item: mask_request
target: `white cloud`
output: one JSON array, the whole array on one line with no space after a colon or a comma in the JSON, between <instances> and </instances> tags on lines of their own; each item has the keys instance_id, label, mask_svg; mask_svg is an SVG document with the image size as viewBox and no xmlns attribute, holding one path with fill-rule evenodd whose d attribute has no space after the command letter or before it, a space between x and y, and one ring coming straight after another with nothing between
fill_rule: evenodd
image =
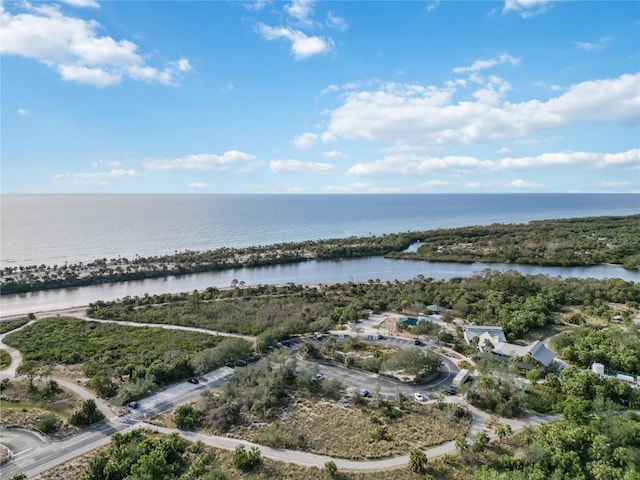
<instances>
[{"instance_id":1,"label":"white cloud","mask_svg":"<svg viewBox=\"0 0 640 480\"><path fill-rule=\"evenodd\" d=\"M318 135L314 133L308 132L294 138L292 142L297 148L302 149L307 149L311 147L315 144L318 139Z\"/></svg>"},{"instance_id":2,"label":"white cloud","mask_svg":"<svg viewBox=\"0 0 640 480\"><path fill-rule=\"evenodd\" d=\"M445 170L451 173L491 173L499 171L521 169L545 169L549 167L563 165L573 165L577 167L583 167L602 168L614 166L640 165L640 149L632 149L623 152L613 153L575 152L545 153L537 156L516 158L508 157L497 160L483 160L469 156L455 156L433 157L402 153L387 156L380 160L366 163L357 163L350 168L346 174L352 176L367 176L371 175L386 176L408 176L427 175L438 170Z\"/></svg>"},{"instance_id":3,"label":"white cloud","mask_svg":"<svg viewBox=\"0 0 640 480\"><path fill-rule=\"evenodd\" d=\"M248 1L244 1L240 2L243 8L247 9L245 10L259 11L261 10L269 4L272 2L268 1L259 0L259 1L252 2Z\"/></svg>"},{"instance_id":4,"label":"white cloud","mask_svg":"<svg viewBox=\"0 0 640 480\"><path fill-rule=\"evenodd\" d=\"M634 124L640 121L640 74L624 74L616 78L587 81L572 86L559 96L543 101L536 99L515 103L500 99L509 87L508 83L499 83L494 76L476 95L475 101L467 100L454 103L453 97L460 86L450 81L442 87L390 83L372 91L365 90L346 93L342 105L331 111L327 129L321 136L324 142L340 139L361 139L431 147L449 144L469 144L521 137L542 130L580 123ZM494 96L487 95L493 87Z\"/></svg>"},{"instance_id":5,"label":"white cloud","mask_svg":"<svg viewBox=\"0 0 640 480\"><path fill-rule=\"evenodd\" d=\"M161 159L149 159L144 161L145 168L158 171L173 171L177 170L194 171L217 171L226 170L232 165L238 164L242 168L245 164L254 162L256 156L234 150L230 150L221 155L213 154L199 154L189 155L177 158Z\"/></svg>"},{"instance_id":6,"label":"white cloud","mask_svg":"<svg viewBox=\"0 0 640 480\"><path fill-rule=\"evenodd\" d=\"M250 191L259 192L266 192L289 193L302 193L310 191L310 189L308 186L296 185L274 184L244 184L240 186L241 189Z\"/></svg>"},{"instance_id":7,"label":"white cloud","mask_svg":"<svg viewBox=\"0 0 640 480\"><path fill-rule=\"evenodd\" d=\"M523 18L529 18L542 13L546 12L549 6L550 0L506 0L503 9L503 13L513 12L518 14Z\"/></svg>"},{"instance_id":8,"label":"white cloud","mask_svg":"<svg viewBox=\"0 0 640 480\"><path fill-rule=\"evenodd\" d=\"M467 171L472 170L481 169L487 170L496 168L495 162L487 160L480 160L474 157L466 156L422 157L415 154L409 154L401 153L396 155L390 155L381 160L365 163L358 163L354 165L347 171L346 175L355 176L371 175L388 176L404 176L425 175L435 170Z\"/></svg>"},{"instance_id":9,"label":"white cloud","mask_svg":"<svg viewBox=\"0 0 640 480\"><path fill-rule=\"evenodd\" d=\"M303 162L298 160L286 159L282 159L280 160L275 160L270 162L270 168L272 172L277 174L284 173L301 173L317 175L318 174L327 174L332 172L336 169L333 165L325 163L319 163Z\"/></svg>"},{"instance_id":10,"label":"white cloud","mask_svg":"<svg viewBox=\"0 0 640 480\"><path fill-rule=\"evenodd\" d=\"M313 25L313 23L309 18L313 13L313 7L315 2L312 0L294 0L289 4L285 5L284 8L285 12L296 20L302 25L308 27Z\"/></svg>"},{"instance_id":11,"label":"white cloud","mask_svg":"<svg viewBox=\"0 0 640 480\"><path fill-rule=\"evenodd\" d=\"M107 160L107 161L101 159L101 160L96 161L91 164L92 168L99 168L105 165L109 167L114 168L121 166L121 162L119 161L111 161Z\"/></svg>"},{"instance_id":12,"label":"white cloud","mask_svg":"<svg viewBox=\"0 0 640 480\"><path fill-rule=\"evenodd\" d=\"M156 82L168 85L175 84L181 75L191 70L190 62L184 58L169 63L161 69L147 65L143 57L137 53L138 45L126 39L118 41L108 36L99 36L97 32L101 27L98 22L64 15L55 4L34 7L27 4L28 12L13 14L0 6L1 17L0 28L0 50L2 54L18 55L36 60L56 70L63 79L103 87L116 84L122 81L123 76L147 82Z\"/></svg>"},{"instance_id":13,"label":"white cloud","mask_svg":"<svg viewBox=\"0 0 640 480\"><path fill-rule=\"evenodd\" d=\"M97 185L111 185L117 182L133 178L138 177L139 173L133 170L128 170L119 169L106 172L84 173L69 173L54 175L52 179L64 181L69 181L74 184Z\"/></svg>"},{"instance_id":14,"label":"white cloud","mask_svg":"<svg viewBox=\"0 0 640 480\"><path fill-rule=\"evenodd\" d=\"M209 184L205 182L191 182L186 185L187 188L192 189L198 190L202 190L210 188Z\"/></svg>"},{"instance_id":15,"label":"white cloud","mask_svg":"<svg viewBox=\"0 0 640 480\"><path fill-rule=\"evenodd\" d=\"M470 189L497 189L495 188L504 189L515 190L528 189L544 189L546 185L535 182L519 179L515 179L517 180L502 182L490 182L486 183L480 182L470 182L466 184L466 187Z\"/></svg>"},{"instance_id":16,"label":"white cloud","mask_svg":"<svg viewBox=\"0 0 640 480\"><path fill-rule=\"evenodd\" d=\"M26 116L30 114L31 113L27 110L23 108L18 108L17 113L22 116Z\"/></svg>"},{"instance_id":17,"label":"white cloud","mask_svg":"<svg viewBox=\"0 0 640 480\"><path fill-rule=\"evenodd\" d=\"M327 12L327 18L326 22L327 26L331 28L335 28L341 31L345 31L348 29L348 25L345 19L331 12Z\"/></svg>"},{"instance_id":18,"label":"white cloud","mask_svg":"<svg viewBox=\"0 0 640 480\"><path fill-rule=\"evenodd\" d=\"M420 187L427 188L434 188L448 186L453 185L453 182L445 181L437 179L433 179L435 180L430 180L419 184Z\"/></svg>"},{"instance_id":19,"label":"white cloud","mask_svg":"<svg viewBox=\"0 0 640 480\"><path fill-rule=\"evenodd\" d=\"M271 41L281 39L285 39L291 41L291 52L297 60L305 59L314 55L321 54L329 51L333 48L333 43L331 39L314 36L308 36L301 31L283 27L271 27L260 23L258 26L259 33L267 40Z\"/></svg>"},{"instance_id":20,"label":"white cloud","mask_svg":"<svg viewBox=\"0 0 640 480\"><path fill-rule=\"evenodd\" d=\"M594 51L601 50L614 38L611 36L603 36L595 42L590 43L588 42L574 42L574 45L578 48L587 51Z\"/></svg>"},{"instance_id":21,"label":"white cloud","mask_svg":"<svg viewBox=\"0 0 640 480\"><path fill-rule=\"evenodd\" d=\"M322 152L322 155L328 158L344 158L345 156L343 153L337 150L334 150L330 151Z\"/></svg>"},{"instance_id":22,"label":"white cloud","mask_svg":"<svg viewBox=\"0 0 640 480\"><path fill-rule=\"evenodd\" d=\"M432 12L436 10L440 2L440 0L434 0L427 3L426 8L427 12L431 13Z\"/></svg>"},{"instance_id":23,"label":"white cloud","mask_svg":"<svg viewBox=\"0 0 640 480\"><path fill-rule=\"evenodd\" d=\"M371 183L365 182L357 182L343 185L328 185L323 187L322 190L327 193L374 193L375 187Z\"/></svg>"},{"instance_id":24,"label":"white cloud","mask_svg":"<svg viewBox=\"0 0 640 480\"><path fill-rule=\"evenodd\" d=\"M232 92L235 88L236 87L232 84L229 84L222 86L219 88L219 92L222 94L224 94Z\"/></svg>"},{"instance_id":25,"label":"white cloud","mask_svg":"<svg viewBox=\"0 0 640 480\"><path fill-rule=\"evenodd\" d=\"M62 0L63 2L67 4L75 7L90 8L100 8L100 7L99 3L95 0Z\"/></svg>"},{"instance_id":26,"label":"white cloud","mask_svg":"<svg viewBox=\"0 0 640 480\"><path fill-rule=\"evenodd\" d=\"M521 59L507 54L502 54L500 56L488 59L479 59L475 61L470 65L465 67L457 67L453 69L453 72L458 74L476 72L503 64L507 63L513 66L516 66L520 63Z\"/></svg>"}]
</instances>

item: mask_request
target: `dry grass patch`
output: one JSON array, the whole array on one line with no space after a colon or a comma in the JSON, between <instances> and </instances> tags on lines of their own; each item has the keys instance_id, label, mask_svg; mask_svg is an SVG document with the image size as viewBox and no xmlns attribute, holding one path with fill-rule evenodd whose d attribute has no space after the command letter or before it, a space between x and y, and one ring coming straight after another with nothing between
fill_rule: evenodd
<instances>
[{"instance_id":1,"label":"dry grass patch","mask_svg":"<svg viewBox=\"0 0 640 480\"><path fill-rule=\"evenodd\" d=\"M457 419L449 406L423 405L408 401L403 405L387 404L388 408L397 413L397 418L389 419L379 407L376 401L371 401L361 408L321 401L302 401L289 408L286 417L274 424L251 431L237 429L231 434L259 443L264 442L266 428L270 435L277 435L293 439L304 439L298 447L309 452L341 458L358 459L374 459L406 454L412 448L426 448L452 440L462 431L469 427L469 419Z\"/></svg>"},{"instance_id":2,"label":"dry grass patch","mask_svg":"<svg viewBox=\"0 0 640 480\"><path fill-rule=\"evenodd\" d=\"M71 425L58 415L52 414L49 412L35 408L31 409L16 409L10 408L8 409L3 407L0 413L2 418L0 424L5 428L19 428L48 434L53 440L60 440L71 436L81 432L79 428ZM51 429L55 428L55 431L47 432L42 432L44 418L51 418Z\"/></svg>"}]
</instances>

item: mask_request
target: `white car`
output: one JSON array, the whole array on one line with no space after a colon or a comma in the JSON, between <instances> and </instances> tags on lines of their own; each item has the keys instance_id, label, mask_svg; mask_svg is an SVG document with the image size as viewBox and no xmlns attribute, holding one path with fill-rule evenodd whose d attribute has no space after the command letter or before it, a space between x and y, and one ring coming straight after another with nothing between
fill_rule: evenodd
<instances>
[{"instance_id":1,"label":"white car","mask_svg":"<svg viewBox=\"0 0 640 480\"><path fill-rule=\"evenodd\" d=\"M415 392L414 395L415 400L419 402L425 402L426 400L425 396L422 394L418 392Z\"/></svg>"}]
</instances>

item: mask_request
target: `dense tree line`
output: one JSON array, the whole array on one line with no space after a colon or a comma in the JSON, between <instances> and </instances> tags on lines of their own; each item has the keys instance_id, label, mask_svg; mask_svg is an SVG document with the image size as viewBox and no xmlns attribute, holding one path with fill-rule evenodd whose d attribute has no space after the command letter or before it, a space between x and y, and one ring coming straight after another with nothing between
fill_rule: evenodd
<instances>
[{"instance_id":1,"label":"dense tree line","mask_svg":"<svg viewBox=\"0 0 640 480\"><path fill-rule=\"evenodd\" d=\"M427 306L434 303L445 306L454 314L477 324L502 326L509 339L519 338L529 331L555 322L559 313L568 307L579 306L591 314L606 319L613 316L609 303L625 304L632 314L640 301L640 284L619 279L562 279L539 275L522 275L514 271L500 272L487 270L469 278L454 278L447 281L421 277L405 282L382 282L372 280L366 283L341 283L325 285L318 288L290 285L282 288L261 286L225 290L209 289L204 292L189 294L131 297L113 302L97 302L89 306L88 314L99 318L179 324L236 332L258 334L262 336L260 345L270 345L284 338L288 335L327 330L335 325L364 317L366 308L378 312L389 310L417 313L427 311Z\"/></svg>"},{"instance_id":2,"label":"dense tree line","mask_svg":"<svg viewBox=\"0 0 640 480\"><path fill-rule=\"evenodd\" d=\"M606 480L637 480L640 469L640 416L631 412L621 415L576 416L556 423L541 426L538 430L527 432L524 446L513 454L501 454L479 470L475 477L476 480L515 480L525 478L531 480L558 479Z\"/></svg>"},{"instance_id":3,"label":"dense tree line","mask_svg":"<svg viewBox=\"0 0 640 480\"><path fill-rule=\"evenodd\" d=\"M472 262L490 262L569 266L590 265L605 263L619 264L629 269L640 269L640 214L622 217L598 217L571 219L533 221L525 224L494 224L486 226L475 226L426 232L423 243L415 253L406 253L395 252L388 255L394 258L409 258L422 260L471 263Z\"/></svg>"},{"instance_id":4,"label":"dense tree line","mask_svg":"<svg viewBox=\"0 0 640 480\"><path fill-rule=\"evenodd\" d=\"M584 325L555 337L552 341L552 347L562 358L585 368L589 368L592 363L596 362L604 364L609 369L640 375L640 325L632 324L623 329L612 327L601 327L590 325Z\"/></svg>"},{"instance_id":5,"label":"dense tree line","mask_svg":"<svg viewBox=\"0 0 640 480\"><path fill-rule=\"evenodd\" d=\"M158 435L141 429L137 429L125 434L116 433L112 436L108 449L93 456L81 476L81 480L142 480L146 479L161 480L171 480L175 479L190 480L209 478L223 479L227 476L217 467L215 458L205 450L204 445L200 443L189 443L177 434L165 435Z\"/></svg>"},{"instance_id":6,"label":"dense tree line","mask_svg":"<svg viewBox=\"0 0 640 480\"><path fill-rule=\"evenodd\" d=\"M494 262L573 266L615 263L630 269L640 269L640 214L623 217L600 217L537 221L524 224L498 224L451 229L409 232L375 236L317 240L240 248L221 248L202 252L189 250L168 255L128 258L97 259L91 262L48 266L43 264L3 268L0 272L0 294L6 294L67 287L118 282L239 268L303 262L312 259L318 260L383 255L394 258L409 258L433 261L464 262ZM403 252L414 242L425 242L416 253Z\"/></svg>"}]
</instances>

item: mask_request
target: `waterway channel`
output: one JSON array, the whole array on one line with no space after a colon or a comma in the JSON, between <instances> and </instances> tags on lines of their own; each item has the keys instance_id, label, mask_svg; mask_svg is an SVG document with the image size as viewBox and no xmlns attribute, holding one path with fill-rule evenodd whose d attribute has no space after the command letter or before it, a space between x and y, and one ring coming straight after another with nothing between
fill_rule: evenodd
<instances>
[{"instance_id":1,"label":"waterway channel","mask_svg":"<svg viewBox=\"0 0 640 480\"><path fill-rule=\"evenodd\" d=\"M81 306L99 300L109 301L128 296L141 296L145 294L175 293L202 290L208 287L229 287L234 279L247 285L297 283L317 284L341 282L363 282L377 279L381 281L408 280L421 275L438 279L449 279L455 277L467 277L487 269L502 271L515 270L523 274L544 274L554 277L597 278L618 278L628 281L640 282L640 272L626 270L617 266L602 265L587 267L547 267L520 265L483 263L465 264L386 259L382 257L368 257L363 258L329 261L310 261L301 263L201 273L172 277L134 281L6 295L0 296L0 315L4 316Z\"/></svg>"}]
</instances>

